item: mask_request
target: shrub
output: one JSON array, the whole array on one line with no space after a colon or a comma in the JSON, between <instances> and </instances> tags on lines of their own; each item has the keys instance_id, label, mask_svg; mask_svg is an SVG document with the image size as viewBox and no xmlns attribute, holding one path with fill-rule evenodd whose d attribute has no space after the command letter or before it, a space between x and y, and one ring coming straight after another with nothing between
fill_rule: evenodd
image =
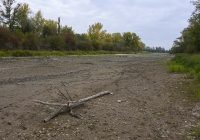
<instances>
[{"instance_id":1,"label":"shrub","mask_svg":"<svg viewBox=\"0 0 200 140\"><path fill-rule=\"evenodd\" d=\"M71 50L76 50L77 49L76 46L76 42L75 35L72 33L66 33L63 35L64 41L67 45L69 47L66 49Z\"/></svg>"},{"instance_id":2,"label":"shrub","mask_svg":"<svg viewBox=\"0 0 200 140\"><path fill-rule=\"evenodd\" d=\"M80 41L78 42L77 43L77 49L82 50L93 50L92 45L90 41Z\"/></svg>"},{"instance_id":3,"label":"shrub","mask_svg":"<svg viewBox=\"0 0 200 140\"><path fill-rule=\"evenodd\" d=\"M92 41L92 46L94 50L101 50L101 45L102 45L100 41Z\"/></svg>"},{"instance_id":4,"label":"shrub","mask_svg":"<svg viewBox=\"0 0 200 140\"><path fill-rule=\"evenodd\" d=\"M5 49L6 43L7 43L9 38L10 38L11 35L9 30L5 28L1 27L0 28L0 49Z\"/></svg>"},{"instance_id":5,"label":"shrub","mask_svg":"<svg viewBox=\"0 0 200 140\"><path fill-rule=\"evenodd\" d=\"M67 46L64 40L61 36L52 36L48 38L49 46L50 49L53 50L64 50L68 47Z\"/></svg>"},{"instance_id":6,"label":"shrub","mask_svg":"<svg viewBox=\"0 0 200 140\"><path fill-rule=\"evenodd\" d=\"M9 31L8 29L4 27L0 27L0 49L6 50L21 49L23 40L23 38L22 34Z\"/></svg>"},{"instance_id":7,"label":"shrub","mask_svg":"<svg viewBox=\"0 0 200 140\"><path fill-rule=\"evenodd\" d=\"M115 50L114 45L113 43L109 43L105 42L106 43L102 43L102 49L106 51L114 51Z\"/></svg>"},{"instance_id":8,"label":"shrub","mask_svg":"<svg viewBox=\"0 0 200 140\"><path fill-rule=\"evenodd\" d=\"M32 33L26 33L24 38L23 49L28 50L39 50L41 45L41 42L39 38L36 34Z\"/></svg>"}]
</instances>

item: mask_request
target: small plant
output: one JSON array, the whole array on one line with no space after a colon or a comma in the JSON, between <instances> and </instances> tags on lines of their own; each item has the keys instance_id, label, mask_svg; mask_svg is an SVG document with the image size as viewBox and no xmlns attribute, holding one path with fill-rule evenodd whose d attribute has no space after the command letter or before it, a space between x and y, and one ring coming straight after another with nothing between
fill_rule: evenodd
<instances>
[{"instance_id":1,"label":"small plant","mask_svg":"<svg viewBox=\"0 0 200 140\"><path fill-rule=\"evenodd\" d=\"M169 67L169 72L176 73L176 72L179 73L183 73L187 71L186 69L183 65L177 64L170 64Z\"/></svg>"}]
</instances>

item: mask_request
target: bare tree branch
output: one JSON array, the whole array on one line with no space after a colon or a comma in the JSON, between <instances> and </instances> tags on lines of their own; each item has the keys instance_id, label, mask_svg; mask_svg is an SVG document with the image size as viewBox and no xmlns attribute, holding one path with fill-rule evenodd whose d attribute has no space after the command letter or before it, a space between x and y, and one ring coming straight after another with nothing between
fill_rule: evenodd
<instances>
[{"instance_id":1,"label":"bare tree branch","mask_svg":"<svg viewBox=\"0 0 200 140\"><path fill-rule=\"evenodd\" d=\"M70 95L67 89L65 89L66 92L71 101L73 100ZM63 83L65 82L61 82L62 85L67 88L67 86Z\"/></svg>"},{"instance_id":2,"label":"bare tree branch","mask_svg":"<svg viewBox=\"0 0 200 140\"><path fill-rule=\"evenodd\" d=\"M44 122L47 122L61 113L65 112L69 112L72 116L77 117L79 117L73 113L72 109L78 107L82 105L86 102L96 98L111 94L112 94L112 93L108 91L103 91L105 92L101 92L97 94L84 98L77 101L69 101L65 104L55 103L44 102L42 101L36 100L33 102L39 103L44 105L55 106L59 106L60 108L48 117L45 120L44 118Z\"/></svg>"},{"instance_id":3,"label":"bare tree branch","mask_svg":"<svg viewBox=\"0 0 200 140\"><path fill-rule=\"evenodd\" d=\"M65 98L67 101L68 99L65 95L65 94L61 92L62 91L57 88L59 94Z\"/></svg>"}]
</instances>

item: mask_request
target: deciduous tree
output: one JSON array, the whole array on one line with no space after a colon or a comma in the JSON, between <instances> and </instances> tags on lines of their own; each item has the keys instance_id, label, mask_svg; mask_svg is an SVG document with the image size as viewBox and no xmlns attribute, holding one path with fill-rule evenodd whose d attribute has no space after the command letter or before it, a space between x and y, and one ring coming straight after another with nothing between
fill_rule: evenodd
<instances>
[{"instance_id":1,"label":"deciduous tree","mask_svg":"<svg viewBox=\"0 0 200 140\"><path fill-rule=\"evenodd\" d=\"M19 5L19 3L15 5L15 0L2 0L2 2L0 8L0 18L1 24L2 24L10 28L10 30L14 30L14 28L16 25L16 16L19 9L21 5L20 3Z\"/></svg>"}]
</instances>

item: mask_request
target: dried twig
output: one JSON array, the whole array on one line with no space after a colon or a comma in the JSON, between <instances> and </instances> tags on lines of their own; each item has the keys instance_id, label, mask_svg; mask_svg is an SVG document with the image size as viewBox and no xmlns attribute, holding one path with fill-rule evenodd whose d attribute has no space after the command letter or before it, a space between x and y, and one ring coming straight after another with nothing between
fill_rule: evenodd
<instances>
[{"instance_id":1,"label":"dried twig","mask_svg":"<svg viewBox=\"0 0 200 140\"><path fill-rule=\"evenodd\" d=\"M71 101L72 101L72 99L67 89L65 89L66 92ZM63 83L65 82L61 82L61 83L64 87L68 87Z\"/></svg>"},{"instance_id":2,"label":"dried twig","mask_svg":"<svg viewBox=\"0 0 200 140\"><path fill-rule=\"evenodd\" d=\"M67 101L68 99L63 92L60 92L62 91L57 88L59 94L65 98Z\"/></svg>"},{"instance_id":3,"label":"dried twig","mask_svg":"<svg viewBox=\"0 0 200 140\"><path fill-rule=\"evenodd\" d=\"M58 115L63 112L69 112L72 116L77 117L79 117L73 113L72 110L74 108L78 107L82 105L86 102L99 97L107 95L112 94L112 93L108 91L103 91L105 92L101 92L95 95L90 96L79 100L77 101L69 101L65 104L55 103L44 102L42 101L36 100L33 102L39 103L44 105L55 106L59 106L60 108L51 115L45 119L44 118L44 122L47 122Z\"/></svg>"}]
</instances>

